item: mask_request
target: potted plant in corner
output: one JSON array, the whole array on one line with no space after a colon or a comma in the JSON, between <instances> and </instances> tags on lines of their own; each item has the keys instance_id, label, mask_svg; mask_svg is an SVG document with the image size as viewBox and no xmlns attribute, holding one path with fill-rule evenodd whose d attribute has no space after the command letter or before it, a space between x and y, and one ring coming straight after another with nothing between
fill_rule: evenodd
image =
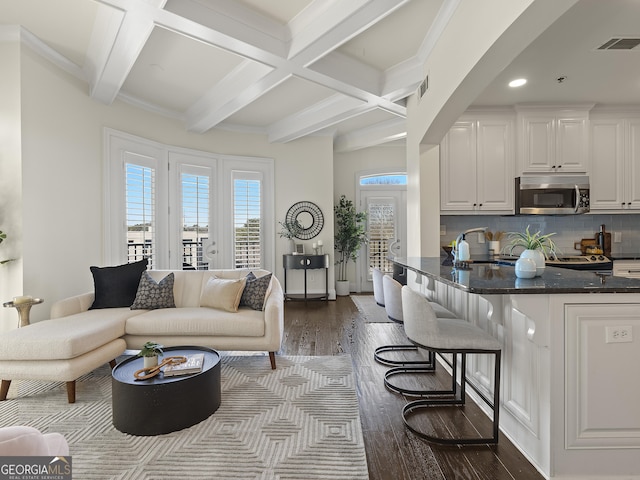
<instances>
[{"instance_id":1,"label":"potted plant in corner","mask_svg":"<svg viewBox=\"0 0 640 480\"><path fill-rule=\"evenodd\" d=\"M530 259L535 263L536 269L535 276L540 276L544 272L545 266L545 260L556 255L556 246L550 237L556 233L550 233L543 236L540 231L533 234L530 233L530 226L527 226L525 232L510 232L508 235L510 240L507 249L511 255L514 249L521 247L524 249L520 255L520 259Z\"/></svg>"},{"instance_id":2,"label":"potted plant in corner","mask_svg":"<svg viewBox=\"0 0 640 480\"><path fill-rule=\"evenodd\" d=\"M157 343L152 341L147 341L143 346L143 347L137 355L139 357L143 357L144 365L144 369L151 368L158 365L158 356L163 356L163 345Z\"/></svg>"},{"instance_id":3,"label":"potted plant in corner","mask_svg":"<svg viewBox=\"0 0 640 480\"><path fill-rule=\"evenodd\" d=\"M336 265L338 266L336 274L336 294L340 296L349 296L349 282L347 278L347 268L349 261L353 260L355 262L358 256L361 246L367 242L366 229L365 225L366 217L366 212L357 212L352 201L346 199L345 195L341 195L338 204L334 206L335 220L335 247L337 254Z\"/></svg>"}]
</instances>

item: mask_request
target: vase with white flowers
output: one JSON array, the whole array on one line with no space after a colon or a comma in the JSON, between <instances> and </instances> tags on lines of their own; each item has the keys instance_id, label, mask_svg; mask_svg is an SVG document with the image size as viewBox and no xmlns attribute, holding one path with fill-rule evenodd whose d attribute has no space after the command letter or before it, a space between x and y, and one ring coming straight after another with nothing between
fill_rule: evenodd
<instances>
[{"instance_id":1,"label":"vase with white flowers","mask_svg":"<svg viewBox=\"0 0 640 480\"><path fill-rule=\"evenodd\" d=\"M530 259L535 263L536 269L535 276L540 276L544 272L545 266L545 260L549 258L555 257L557 248L551 237L556 233L551 233L543 235L540 231L531 234L529 224L524 232L511 232L508 234L509 242L507 250L511 255L516 248L524 248L520 255L520 259Z\"/></svg>"}]
</instances>

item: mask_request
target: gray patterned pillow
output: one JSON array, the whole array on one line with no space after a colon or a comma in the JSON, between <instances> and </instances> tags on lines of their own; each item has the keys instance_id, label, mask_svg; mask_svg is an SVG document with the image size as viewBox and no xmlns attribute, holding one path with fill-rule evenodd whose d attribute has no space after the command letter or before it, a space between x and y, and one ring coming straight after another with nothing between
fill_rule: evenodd
<instances>
[{"instance_id":1,"label":"gray patterned pillow","mask_svg":"<svg viewBox=\"0 0 640 480\"><path fill-rule=\"evenodd\" d=\"M147 271L144 271L141 277L134 303L130 306L131 310L144 309L175 308L173 291L174 283L174 274L170 273L159 282L157 282L151 277Z\"/></svg>"},{"instance_id":2,"label":"gray patterned pillow","mask_svg":"<svg viewBox=\"0 0 640 480\"><path fill-rule=\"evenodd\" d=\"M272 274L270 273L259 278L258 279L252 271L247 275L245 287L240 302L240 306L247 306L255 310L262 310L264 305L264 300L270 285Z\"/></svg>"}]
</instances>

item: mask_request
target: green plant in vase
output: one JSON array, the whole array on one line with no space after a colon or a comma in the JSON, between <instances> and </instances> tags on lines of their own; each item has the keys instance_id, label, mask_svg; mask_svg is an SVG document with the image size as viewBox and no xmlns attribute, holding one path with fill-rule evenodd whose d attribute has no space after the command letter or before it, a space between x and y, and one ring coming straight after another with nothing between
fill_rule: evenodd
<instances>
[{"instance_id":1,"label":"green plant in vase","mask_svg":"<svg viewBox=\"0 0 640 480\"><path fill-rule=\"evenodd\" d=\"M139 357L143 357L144 361L144 368L149 368L158 365L158 357L163 355L163 350L164 346L158 343L151 341L147 341L143 346L139 353L136 355Z\"/></svg>"},{"instance_id":2,"label":"green plant in vase","mask_svg":"<svg viewBox=\"0 0 640 480\"><path fill-rule=\"evenodd\" d=\"M544 271L546 259L555 257L557 248L551 237L556 233L551 233L543 235L540 231L531 234L529 224L524 232L510 232L508 235L509 243L506 249L511 255L516 248L523 248L519 258L527 258L533 260L536 266L536 276L542 275Z\"/></svg>"}]
</instances>

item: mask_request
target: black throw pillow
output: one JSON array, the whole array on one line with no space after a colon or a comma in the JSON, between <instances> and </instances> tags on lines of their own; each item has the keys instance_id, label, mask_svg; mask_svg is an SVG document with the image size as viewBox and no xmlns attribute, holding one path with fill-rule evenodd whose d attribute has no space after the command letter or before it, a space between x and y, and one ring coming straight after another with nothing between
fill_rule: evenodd
<instances>
[{"instance_id":1,"label":"black throw pillow","mask_svg":"<svg viewBox=\"0 0 640 480\"><path fill-rule=\"evenodd\" d=\"M144 259L140 261L117 266L103 267L98 267L94 266L90 267L94 279L95 299L90 309L94 309L124 307L130 307L133 303L135 299L142 272L147 269L148 260Z\"/></svg>"}]
</instances>

